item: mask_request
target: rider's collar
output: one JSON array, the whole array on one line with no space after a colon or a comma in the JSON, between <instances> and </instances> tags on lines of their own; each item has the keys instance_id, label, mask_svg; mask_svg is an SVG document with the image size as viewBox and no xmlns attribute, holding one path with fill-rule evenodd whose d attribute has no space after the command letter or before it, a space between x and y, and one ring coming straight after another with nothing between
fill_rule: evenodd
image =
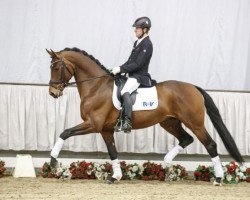
<instances>
[{"instance_id":1,"label":"rider's collar","mask_svg":"<svg viewBox=\"0 0 250 200\"><path fill-rule=\"evenodd\" d=\"M138 45L142 40L148 36L149 36L146 32L143 37L137 40L136 46L138 46Z\"/></svg>"}]
</instances>

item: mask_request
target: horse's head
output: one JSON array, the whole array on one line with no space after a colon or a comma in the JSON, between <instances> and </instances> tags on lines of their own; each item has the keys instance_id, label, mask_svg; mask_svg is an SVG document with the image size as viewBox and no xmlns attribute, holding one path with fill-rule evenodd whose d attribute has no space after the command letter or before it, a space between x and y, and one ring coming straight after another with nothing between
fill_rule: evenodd
<instances>
[{"instance_id":1,"label":"horse's head","mask_svg":"<svg viewBox=\"0 0 250 200\"><path fill-rule=\"evenodd\" d=\"M67 85L70 79L73 77L74 73L74 66L71 62L66 59L59 53L57 53L52 50L47 50L46 48L46 50L51 57L51 63L50 67L51 71L51 76L49 84L49 94L55 98L57 98L63 95L63 91L64 89Z\"/></svg>"}]
</instances>

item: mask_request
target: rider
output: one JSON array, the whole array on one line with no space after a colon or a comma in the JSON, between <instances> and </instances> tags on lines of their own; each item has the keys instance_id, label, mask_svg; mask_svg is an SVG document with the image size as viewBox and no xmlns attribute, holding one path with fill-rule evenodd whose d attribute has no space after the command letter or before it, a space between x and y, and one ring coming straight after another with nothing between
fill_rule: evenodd
<instances>
[{"instance_id":1,"label":"rider","mask_svg":"<svg viewBox=\"0 0 250 200\"><path fill-rule=\"evenodd\" d=\"M124 123L122 127L123 131L128 133L131 132L132 126L132 121L131 117L132 113L132 104L130 95L141 85L146 86L151 86L151 77L148 71L149 64L152 56L153 50L153 46L148 34L151 27L151 20L147 17L140 17L134 22L133 27L135 27L135 34L138 39L134 44L133 49L129 58L127 59L129 60L119 67L115 67L110 71L115 75L121 73L128 73L128 78L121 92L124 111L125 116ZM115 125L118 126L118 124Z\"/></svg>"}]
</instances>

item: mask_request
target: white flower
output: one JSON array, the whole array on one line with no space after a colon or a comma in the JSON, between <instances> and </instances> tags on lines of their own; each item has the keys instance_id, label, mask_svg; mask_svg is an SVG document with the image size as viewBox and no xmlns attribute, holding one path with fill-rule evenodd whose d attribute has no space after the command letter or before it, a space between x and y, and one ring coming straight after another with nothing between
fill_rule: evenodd
<instances>
[{"instance_id":1,"label":"white flower","mask_svg":"<svg viewBox=\"0 0 250 200\"><path fill-rule=\"evenodd\" d=\"M224 173L227 172L228 168L227 170L227 167L223 166L223 171Z\"/></svg>"},{"instance_id":2,"label":"white flower","mask_svg":"<svg viewBox=\"0 0 250 200\"><path fill-rule=\"evenodd\" d=\"M98 180L102 180L103 179L102 175L103 176L101 172L96 171L95 174L95 175Z\"/></svg>"},{"instance_id":3,"label":"white flower","mask_svg":"<svg viewBox=\"0 0 250 200\"><path fill-rule=\"evenodd\" d=\"M239 176L236 176L235 181L238 182L239 182L240 179Z\"/></svg>"},{"instance_id":4,"label":"white flower","mask_svg":"<svg viewBox=\"0 0 250 200\"><path fill-rule=\"evenodd\" d=\"M236 174L238 175L240 179L243 179L244 175L243 172L240 172Z\"/></svg>"},{"instance_id":5,"label":"white flower","mask_svg":"<svg viewBox=\"0 0 250 200\"><path fill-rule=\"evenodd\" d=\"M177 169L177 174L180 175L181 174L181 170L179 169Z\"/></svg>"},{"instance_id":6,"label":"white flower","mask_svg":"<svg viewBox=\"0 0 250 200\"><path fill-rule=\"evenodd\" d=\"M62 174L62 178L65 179L69 179L73 176L72 175L69 169L66 169Z\"/></svg>"},{"instance_id":7,"label":"white flower","mask_svg":"<svg viewBox=\"0 0 250 200\"><path fill-rule=\"evenodd\" d=\"M240 170L238 167L235 169L235 173L237 174Z\"/></svg>"},{"instance_id":8,"label":"white flower","mask_svg":"<svg viewBox=\"0 0 250 200\"><path fill-rule=\"evenodd\" d=\"M246 172L246 167L244 166L240 166L240 171L242 172Z\"/></svg>"},{"instance_id":9,"label":"white flower","mask_svg":"<svg viewBox=\"0 0 250 200\"><path fill-rule=\"evenodd\" d=\"M87 174L90 175L91 175L92 171L91 170L87 170Z\"/></svg>"},{"instance_id":10,"label":"white flower","mask_svg":"<svg viewBox=\"0 0 250 200\"><path fill-rule=\"evenodd\" d=\"M137 167L139 166L134 165L132 169L133 172L137 172L139 168Z\"/></svg>"},{"instance_id":11,"label":"white flower","mask_svg":"<svg viewBox=\"0 0 250 200\"><path fill-rule=\"evenodd\" d=\"M101 169L104 170L105 168L105 166L103 165L101 165Z\"/></svg>"},{"instance_id":12,"label":"white flower","mask_svg":"<svg viewBox=\"0 0 250 200\"><path fill-rule=\"evenodd\" d=\"M232 179L232 177L229 173L226 177L226 180L230 182Z\"/></svg>"},{"instance_id":13,"label":"white flower","mask_svg":"<svg viewBox=\"0 0 250 200\"><path fill-rule=\"evenodd\" d=\"M108 173L106 171L104 174L105 181L107 179L108 175Z\"/></svg>"},{"instance_id":14,"label":"white flower","mask_svg":"<svg viewBox=\"0 0 250 200\"><path fill-rule=\"evenodd\" d=\"M141 165L139 165L139 173L142 174L144 170L144 167Z\"/></svg>"},{"instance_id":15,"label":"white flower","mask_svg":"<svg viewBox=\"0 0 250 200\"><path fill-rule=\"evenodd\" d=\"M102 171L101 167L97 167L96 170L97 171L101 172Z\"/></svg>"},{"instance_id":16,"label":"white flower","mask_svg":"<svg viewBox=\"0 0 250 200\"><path fill-rule=\"evenodd\" d=\"M169 165L168 168L169 172L173 171L174 167L173 169L173 165Z\"/></svg>"},{"instance_id":17,"label":"white flower","mask_svg":"<svg viewBox=\"0 0 250 200\"><path fill-rule=\"evenodd\" d=\"M132 179L137 175L134 173L131 174Z\"/></svg>"}]
</instances>

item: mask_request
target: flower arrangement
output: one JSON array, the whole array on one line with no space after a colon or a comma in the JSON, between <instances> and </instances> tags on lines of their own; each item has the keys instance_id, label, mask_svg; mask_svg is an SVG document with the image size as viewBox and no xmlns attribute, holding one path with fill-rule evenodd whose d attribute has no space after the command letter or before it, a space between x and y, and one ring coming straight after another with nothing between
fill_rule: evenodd
<instances>
[{"instance_id":1,"label":"flower arrangement","mask_svg":"<svg viewBox=\"0 0 250 200\"><path fill-rule=\"evenodd\" d=\"M144 168L136 163L132 164L128 164L128 166L125 161L121 161L120 164L123 176L122 175L122 180L126 180L141 179L141 175L142 175Z\"/></svg>"},{"instance_id":2,"label":"flower arrangement","mask_svg":"<svg viewBox=\"0 0 250 200\"><path fill-rule=\"evenodd\" d=\"M103 164L94 163L94 171L95 177L99 180L106 180L108 176L112 174L112 165L109 163L107 162Z\"/></svg>"},{"instance_id":3,"label":"flower arrangement","mask_svg":"<svg viewBox=\"0 0 250 200\"><path fill-rule=\"evenodd\" d=\"M250 168L247 168L246 171L246 182L249 182L250 184Z\"/></svg>"},{"instance_id":4,"label":"flower arrangement","mask_svg":"<svg viewBox=\"0 0 250 200\"><path fill-rule=\"evenodd\" d=\"M187 175L186 169L182 166L177 164L178 165L173 165L169 166L167 172L166 170L165 179L167 181L178 181L182 180L187 177L188 173Z\"/></svg>"},{"instance_id":5,"label":"flower arrangement","mask_svg":"<svg viewBox=\"0 0 250 200\"><path fill-rule=\"evenodd\" d=\"M71 179L72 175L68 167L64 166L62 166L61 162L59 166L54 173L54 176L59 179L59 178L64 180L67 179Z\"/></svg>"},{"instance_id":6,"label":"flower arrangement","mask_svg":"<svg viewBox=\"0 0 250 200\"><path fill-rule=\"evenodd\" d=\"M214 174L214 170L213 167L208 167L201 165L200 164L194 172L194 179L197 180L204 181L208 181L208 182L213 180L215 176Z\"/></svg>"},{"instance_id":7,"label":"flower arrangement","mask_svg":"<svg viewBox=\"0 0 250 200\"><path fill-rule=\"evenodd\" d=\"M144 180L157 180L164 181L165 179L165 171L160 164L157 164L153 162L148 161L144 163L143 162L143 167L144 169L142 173L141 178Z\"/></svg>"},{"instance_id":8,"label":"flower arrangement","mask_svg":"<svg viewBox=\"0 0 250 200\"><path fill-rule=\"evenodd\" d=\"M52 170L49 163L46 161L42 167L42 175L45 179L47 177L50 178L73 179L91 179L106 180L108 176L110 176L113 172L111 164L107 162L103 164L89 162L83 161L78 161L70 164L69 168L65 167L60 164L56 170ZM166 176L165 168L164 170L161 165L153 162L147 161L141 166L136 163L132 164L128 164L127 165L125 161L121 161L120 164L123 176L122 175L122 180L131 180L135 179L150 180L157 180L164 181ZM175 181L182 180L187 174L185 168L179 165L174 165L169 172L168 180Z\"/></svg>"},{"instance_id":9,"label":"flower arrangement","mask_svg":"<svg viewBox=\"0 0 250 200\"><path fill-rule=\"evenodd\" d=\"M47 162L45 162L42 167L42 177L47 178L54 178L55 176L55 174L53 173L49 163Z\"/></svg>"},{"instance_id":10,"label":"flower arrangement","mask_svg":"<svg viewBox=\"0 0 250 200\"><path fill-rule=\"evenodd\" d=\"M235 162L230 162L230 163L224 166L223 167L224 174L224 178L223 182L227 184L240 183L238 182L245 181L247 178L247 168L244 166L240 166Z\"/></svg>"},{"instance_id":11,"label":"flower arrangement","mask_svg":"<svg viewBox=\"0 0 250 200\"><path fill-rule=\"evenodd\" d=\"M112 166L111 164L107 162L103 164L89 162L83 161L78 161L70 164L69 168L65 167L60 164L56 170L52 170L49 163L46 161L42 167L42 176L49 178L74 179L91 179L106 180L108 176L113 173ZM152 162L148 161L139 166L137 163L127 165L125 161L121 161L120 164L123 176L122 177L123 180L133 180L133 179L169 181L178 181L182 180L187 177L187 173L184 167L180 165L172 165L166 170L159 164ZM231 162L223 167L224 173L224 177L223 182L227 184L236 183L243 181L250 182L250 168L246 168L245 166L239 166L236 162ZM194 172L194 176L195 180L208 181L213 181L215 177L213 167L208 167L201 165L199 165ZM0 161L0 176L5 170L4 165L4 161Z\"/></svg>"},{"instance_id":12,"label":"flower arrangement","mask_svg":"<svg viewBox=\"0 0 250 200\"><path fill-rule=\"evenodd\" d=\"M47 178L70 179L72 175L68 167L64 166L63 167L61 163L60 163L58 168L57 169L53 169L53 171L49 163L47 162L46 161L42 167L42 177Z\"/></svg>"},{"instance_id":13,"label":"flower arrangement","mask_svg":"<svg viewBox=\"0 0 250 200\"><path fill-rule=\"evenodd\" d=\"M5 162L4 161L0 159L0 178L3 177L3 173L4 173L6 169L5 166Z\"/></svg>"},{"instance_id":14,"label":"flower arrangement","mask_svg":"<svg viewBox=\"0 0 250 200\"><path fill-rule=\"evenodd\" d=\"M231 184L238 183L244 181L250 182L250 168L246 168L245 166L240 166L235 162L231 162L223 166L222 165L224 173L223 182L226 184ZM210 181L211 181L215 178L214 169L213 167L208 167L199 165L195 172L194 171L194 176L195 180Z\"/></svg>"},{"instance_id":15,"label":"flower arrangement","mask_svg":"<svg viewBox=\"0 0 250 200\"><path fill-rule=\"evenodd\" d=\"M71 174L71 178L74 179L95 179L94 166L94 165L91 161L90 163L83 161L78 161L70 164L69 170Z\"/></svg>"}]
</instances>

